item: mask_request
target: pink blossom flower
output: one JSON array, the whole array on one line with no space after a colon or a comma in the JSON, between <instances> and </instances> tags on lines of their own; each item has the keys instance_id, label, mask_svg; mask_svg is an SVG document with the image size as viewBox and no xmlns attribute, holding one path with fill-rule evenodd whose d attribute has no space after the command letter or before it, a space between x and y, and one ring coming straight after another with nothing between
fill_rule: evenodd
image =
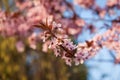
<instances>
[{"instance_id":1,"label":"pink blossom flower","mask_svg":"<svg viewBox=\"0 0 120 80\"><path fill-rule=\"evenodd\" d=\"M37 35L38 34L34 33L30 36L29 36L28 40L29 44L32 49L36 49L38 47L36 45Z\"/></svg>"},{"instance_id":2,"label":"pink blossom flower","mask_svg":"<svg viewBox=\"0 0 120 80\"><path fill-rule=\"evenodd\" d=\"M18 41L16 44L16 48L18 52L24 52L25 48L25 46L23 42L22 41Z\"/></svg>"}]
</instances>

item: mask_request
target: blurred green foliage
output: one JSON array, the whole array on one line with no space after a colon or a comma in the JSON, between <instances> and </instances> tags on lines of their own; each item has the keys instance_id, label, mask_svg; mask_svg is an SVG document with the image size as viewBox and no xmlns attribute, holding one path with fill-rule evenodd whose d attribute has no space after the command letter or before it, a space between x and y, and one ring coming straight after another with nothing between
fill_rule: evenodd
<instances>
[{"instance_id":1,"label":"blurred green foliage","mask_svg":"<svg viewBox=\"0 0 120 80\"><path fill-rule=\"evenodd\" d=\"M37 51L35 51L31 49L25 49L27 50L23 53L18 53L15 47L16 38L12 37L5 39L1 37L0 38L0 80L86 80L86 69L84 65L74 66L70 67L65 64L63 60L59 59L59 57L57 58L53 55L52 51L50 51L47 53L45 53L41 52L41 45L39 45L39 47ZM29 63L27 63L26 59L31 56L32 57L36 56L34 55L38 56L32 59L31 57L31 62Z\"/></svg>"},{"instance_id":2,"label":"blurred green foliage","mask_svg":"<svg viewBox=\"0 0 120 80\"><path fill-rule=\"evenodd\" d=\"M1 80L8 80L13 79L17 80L19 78L22 80L26 80L25 71L24 67L25 63L25 56L21 54L18 54L15 48L15 40L16 42L15 38L12 37L7 39L4 39L0 37L0 76Z\"/></svg>"}]
</instances>

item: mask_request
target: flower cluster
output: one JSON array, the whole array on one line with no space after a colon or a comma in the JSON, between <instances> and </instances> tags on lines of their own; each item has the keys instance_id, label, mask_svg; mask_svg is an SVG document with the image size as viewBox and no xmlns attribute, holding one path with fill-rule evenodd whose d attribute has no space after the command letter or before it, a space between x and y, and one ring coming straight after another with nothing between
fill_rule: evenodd
<instances>
[{"instance_id":1,"label":"flower cluster","mask_svg":"<svg viewBox=\"0 0 120 80\"><path fill-rule=\"evenodd\" d=\"M74 63L76 64L74 65L79 65L79 64L84 62L85 60L90 58L92 57L104 46L108 47L108 48L116 51L117 52L117 56L116 59L119 59L119 54L120 54L119 50L120 46L118 43L120 38L119 39L120 31L119 24L117 25L113 25L116 27L113 27L105 32L105 33L101 35L97 35L93 37L94 38L90 40L83 43L79 43L78 45L73 44L73 42L69 39L67 35L66 36L63 29L62 29L60 24L53 21L54 22L49 22L52 23L48 25L44 25L45 31L45 35L43 36L47 38L45 39L49 39L49 42L47 43L49 47L47 47L53 49L55 55L58 56L62 57L62 59L64 59L66 63L67 64L71 66L73 62ZM60 28L60 31L63 31L61 32L59 32L59 31ZM43 27L42 25L41 29ZM58 30L58 31L56 30L57 28ZM43 22L42 24L44 24ZM48 28L45 28L46 27Z\"/></svg>"},{"instance_id":2,"label":"flower cluster","mask_svg":"<svg viewBox=\"0 0 120 80\"><path fill-rule=\"evenodd\" d=\"M115 26L113 27L109 30L104 33L101 37L101 43L104 47L105 46L111 50L114 50L116 53L116 58L117 62L120 62L120 49L119 51L120 47L120 24L119 23L112 26Z\"/></svg>"},{"instance_id":3,"label":"flower cluster","mask_svg":"<svg viewBox=\"0 0 120 80\"><path fill-rule=\"evenodd\" d=\"M66 64L71 66L73 62L74 63L76 64L74 65L79 65L79 64L84 62L84 60L88 59L96 54L100 48L101 46L96 43L95 41L91 40L92 41L87 41L84 43L80 43L77 45L73 44L73 42L68 37L65 33L64 29L63 29L61 24L57 23L54 21L48 19L46 22L43 22L37 25L33 25L37 27L37 28L41 28L43 30L43 34L41 38L44 41L42 42L46 42L43 46L43 51L45 51L46 53L47 49L48 48L49 48L53 50L56 57L58 56L65 60Z\"/></svg>"},{"instance_id":4,"label":"flower cluster","mask_svg":"<svg viewBox=\"0 0 120 80\"><path fill-rule=\"evenodd\" d=\"M120 41L120 24L118 23L116 23L112 25L114 27L112 27L106 31L106 32L102 34L98 34L95 36L94 36L93 40L100 48L104 46L105 47L106 47L111 50L114 50L116 53L116 57L114 58L116 58L115 62L117 59L117 63L119 63L120 61L120 53L119 48L120 50L120 43L119 45Z\"/></svg>"}]
</instances>

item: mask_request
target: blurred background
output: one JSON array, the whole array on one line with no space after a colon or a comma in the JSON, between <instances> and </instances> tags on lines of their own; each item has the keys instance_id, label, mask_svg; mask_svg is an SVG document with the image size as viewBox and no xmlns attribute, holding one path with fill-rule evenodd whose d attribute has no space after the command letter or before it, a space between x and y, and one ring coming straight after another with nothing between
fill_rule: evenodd
<instances>
[{"instance_id":1,"label":"blurred background","mask_svg":"<svg viewBox=\"0 0 120 80\"><path fill-rule=\"evenodd\" d=\"M58 57L53 56L53 52L52 51L48 51L47 53L41 51L42 47L40 43L39 45L39 49L37 51L29 48L30 47L26 47L26 51L22 53L17 52L16 48L15 47L16 39L13 37L8 38L6 39L1 36L0 37L0 80L120 80L120 64L115 64L115 52L104 47L98 53L98 54L93 57L93 58L86 61L84 62L86 63L76 66L71 66L71 67L66 65L65 62ZM83 8L83 7L76 5L74 5L76 13L85 20L87 24L91 24L96 26L97 32L98 33L92 34L91 34L90 30L85 27L82 32L75 41L76 43L83 42L90 39L96 34L100 34L104 33L107 29L108 28L103 28L104 24L105 23L109 25L112 25L112 23L108 21L100 20L95 20L99 17L94 14L93 14L92 10ZM4 10L4 9L8 9L9 10L10 8L14 10L15 9L14 4L14 0L0 0L0 8ZM115 18L120 16L120 10L117 9L117 11L115 8L116 14L111 16L107 14L105 15L105 19L110 20L114 20ZM103 8L105 7L106 3L107 0L96 0L96 3ZM72 15L71 11L67 10L66 10L63 15L65 17L71 17ZM66 0L70 3L73 3L73 0Z\"/></svg>"},{"instance_id":2,"label":"blurred background","mask_svg":"<svg viewBox=\"0 0 120 80\"><path fill-rule=\"evenodd\" d=\"M65 64L62 60L53 56L52 52L46 53L44 53L40 51L37 52L33 50L29 50L28 48L28 51L24 53L18 53L15 48L15 40L14 38L4 39L0 37L0 80L78 80L78 79L82 80L86 80L86 67L84 65L74 66L70 67Z\"/></svg>"}]
</instances>

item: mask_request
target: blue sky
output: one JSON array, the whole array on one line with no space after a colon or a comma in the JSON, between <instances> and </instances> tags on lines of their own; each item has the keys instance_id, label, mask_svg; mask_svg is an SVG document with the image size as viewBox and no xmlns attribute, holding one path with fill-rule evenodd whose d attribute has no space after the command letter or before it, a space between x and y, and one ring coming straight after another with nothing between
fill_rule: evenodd
<instances>
[{"instance_id":1,"label":"blue sky","mask_svg":"<svg viewBox=\"0 0 120 80\"><path fill-rule=\"evenodd\" d=\"M104 48L100 50L97 54L96 56L91 59L86 61L85 63L88 68L88 80L120 80L120 64L114 64L114 57L112 56L116 56L115 55L114 51L111 51L105 47ZM92 11L89 9L84 9L79 6L75 5L75 9L77 14L84 19L85 18L96 19L99 17L95 15L94 15ZM98 30L96 34L101 34L103 33L108 29L104 28L101 29L101 27L104 27L104 21L98 21L86 20L87 23L91 23L96 26L96 27ZM83 41L88 40L92 38L95 34L90 34L90 31L85 29L84 29L82 33L83 34L80 34L77 40L79 42L85 42ZM106 15L105 18L105 19L112 20L118 17L119 15L120 17L120 10L115 10L115 11L117 15L110 16ZM102 8L104 8L106 4L106 1L108 0L96 0L96 3ZM70 11L66 11L64 15L68 17L71 17L72 16L72 12ZM110 25L111 25L111 22L105 22ZM67 0L70 1L72 2L72 0Z\"/></svg>"}]
</instances>

